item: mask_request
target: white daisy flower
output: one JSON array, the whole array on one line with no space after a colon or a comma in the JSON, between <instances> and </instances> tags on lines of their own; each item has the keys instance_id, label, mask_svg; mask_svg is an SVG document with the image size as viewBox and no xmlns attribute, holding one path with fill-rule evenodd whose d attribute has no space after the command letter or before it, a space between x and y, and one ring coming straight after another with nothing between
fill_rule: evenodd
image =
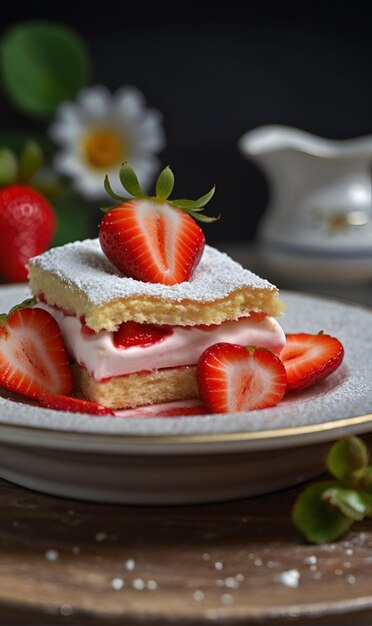
<instances>
[{"instance_id":1,"label":"white daisy flower","mask_svg":"<svg viewBox=\"0 0 372 626\"><path fill-rule=\"evenodd\" d=\"M74 189L87 199L105 198L104 177L108 173L114 191L121 193L122 189L118 176L119 167L125 160L133 167L143 188L147 188L158 169L160 164L155 154L165 146L165 137L162 125L162 116L159 111L147 108L143 94L135 87L122 87L113 95L105 86L93 86L80 91L75 102L64 102L58 108L55 121L50 128L50 134L55 143L61 146L61 150L56 154L54 165L57 172L71 178Z\"/></svg>"}]
</instances>

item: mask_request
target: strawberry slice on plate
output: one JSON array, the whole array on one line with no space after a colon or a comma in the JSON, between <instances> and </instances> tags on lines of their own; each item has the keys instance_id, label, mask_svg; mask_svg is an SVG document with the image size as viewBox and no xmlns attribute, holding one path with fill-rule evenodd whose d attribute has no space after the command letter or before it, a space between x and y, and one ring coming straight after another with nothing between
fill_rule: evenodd
<instances>
[{"instance_id":1,"label":"strawberry slice on plate","mask_svg":"<svg viewBox=\"0 0 372 626\"><path fill-rule=\"evenodd\" d=\"M114 334L113 339L115 347L124 349L135 346L147 346L158 342L162 340L167 336L172 334L171 328L159 326L151 324L143 324L132 321L128 321L121 324L118 330Z\"/></svg>"},{"instance_id":2,"label":"strawberry slice on plate","mask_svg":"<svg viewBox=\"0 0 372 626\"><path fill-rule=\"evenodd\" d=\"M339 367L343 360L344 354L344 349L341 343L338 339L326 334L293 333L286 335L286 344L280 354L280 359L282 360L286 370L288 379L287 390L299 390L304 389L312 385L325 378Z\"/></svg>"},{"instance_id":3,"label":"strawberry slice on plate","mask_svg":"<svg viewBox=\"0 0 372 626\"><path fill-rule=\"evenodd\" d=\"M54 394L42 394L39 399L39 404L43 407L57 410L94 415L114 415L114 412L109 408L98 404L94 402L69 396Z\"/></svg>"},{"instance_id":4,"label":"strawberry slice on plate","mask_svg":"<svg viewBox=\"0 0 372 626\"><path fill-rule=\"evenodd\" d=\"M168 200L174 184L174 175L168 166L161 173L156 184L156 197L146 196L142 191L134 171L127 163L120 168L120 179L125 189L135 197L130 199L119 196L113 192L107 177L105 181L106 192L120 204L108 210L99 227L99 237L102 250L120 272L125 275L144 282L158 283L172 285L188 281L191 277L202 255L205 244L205 235L195 220L210 222L216 219L200 214L206 204L214 194L214 188L207 194L197 200Z\"/></svg>"},{"instance_id":5,"label":"strawberry slice on plate","mask_svg":"<svg viewBox=\"0 0 372 626\"><path fill-rule=\"evenodd\" d=\"M72 388L72 375L59 326L53 317L43 309L33 308L27 305L35 302L30 300L12 309L9 314L0 316L0 386L12 391L29 397L38 398L44 393L69 394Z\"/></svg>"},{"instance_id":6,"label":"strawberry slice on plate","mask_svg":"<svg viewBox=\"0 0 372 626\"><path fill-rule=\"evenodd\" d=\"M197 366L197 379L200 396L207 409L211 412L220 413L246 411L274 406L283 398L286 389L287 379L283 364L275 354L263 348L247 347L222 342L213 345L205 350L199 359Z\"/></svg>"}]
</instances>

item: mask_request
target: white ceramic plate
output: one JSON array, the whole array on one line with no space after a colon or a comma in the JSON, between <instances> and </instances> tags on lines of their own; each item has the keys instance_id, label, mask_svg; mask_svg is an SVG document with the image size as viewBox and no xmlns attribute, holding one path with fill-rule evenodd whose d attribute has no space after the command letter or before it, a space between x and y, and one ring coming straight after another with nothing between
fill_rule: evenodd
<instances>
[{"instance_id":1,"label":"white ceramic plate","mask_svg":"<svg viewBox=\"0 0 372 626\"><path fill-rule=\"evenodd\" d=\"M372 383L370 353L372 345L372 310L319 297L286 292L282 295L286 303L286 313L281 323L287 332L316 332L323 330L338 337L344 344L346 356L343 365L325 381L302 393L289 395L277 407L248 413L170 418L129 418L95 417L54 411L0 397L0 476L26 486L57 495L110 502L169 504L231 499L271 491L307 479L323 470L325 452L330 442L348 433L367 433L372 430ZM0 308L3 312L29 295L26 286L12 286L0 288Z\"/></svg>"}]
</instances>

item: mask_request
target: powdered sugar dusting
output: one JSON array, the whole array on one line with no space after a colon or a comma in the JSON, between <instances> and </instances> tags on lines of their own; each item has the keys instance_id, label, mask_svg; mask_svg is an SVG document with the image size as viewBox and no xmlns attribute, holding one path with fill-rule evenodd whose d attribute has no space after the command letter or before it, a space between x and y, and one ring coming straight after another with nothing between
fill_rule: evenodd
<instances>
[{"instance_id":1,"label":"powdered sugar dusting","mask_svg":"<svg viewBox=\"0 0 372 626\"><path fill-rule=\"evenodd\" d=\"M102 304L118 298L137 296L155 297L174 302L188 300L206 302L218 300L243 287L249 287L255 289L276 289L270 283L244 268L225 254L210 246L206 246L201 260L191 280L177 285L169 286L160 284L146 283L123 276L111 263L103 253L98 239L92 240L88 239L52 249L30 260L30 267L37 266L46 271L51 272L72 286L85 293L92 304Z\"/></svg>"}]
</instances>

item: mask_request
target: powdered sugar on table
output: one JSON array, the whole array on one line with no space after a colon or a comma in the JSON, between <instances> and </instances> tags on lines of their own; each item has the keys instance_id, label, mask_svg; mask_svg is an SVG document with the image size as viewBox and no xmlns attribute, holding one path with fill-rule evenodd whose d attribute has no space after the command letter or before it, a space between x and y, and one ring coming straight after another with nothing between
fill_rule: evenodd
<instances>
[{"instance_id":1,"label":"powdered sugar on table","mask_svg":"<svg viewBox=\"0 0 372 626\"><path fill-rule=\"evenodd\" d=\"M180 284L169 286L160 284L146 283L121 275L118 271L103 253L98 239L89 239L54 248L31 260L30 264L52 273L72 286L84 292L93 304L102 304L116 298L135 296L157 297L163 300L176 301L190 300L204 302L213 301L224 298L236 290L244 288L277 290L274 286L264 279L245 269L227 255L210 246L206 246L201 260L191 280Z\"/></svg>"}]
</instances>

